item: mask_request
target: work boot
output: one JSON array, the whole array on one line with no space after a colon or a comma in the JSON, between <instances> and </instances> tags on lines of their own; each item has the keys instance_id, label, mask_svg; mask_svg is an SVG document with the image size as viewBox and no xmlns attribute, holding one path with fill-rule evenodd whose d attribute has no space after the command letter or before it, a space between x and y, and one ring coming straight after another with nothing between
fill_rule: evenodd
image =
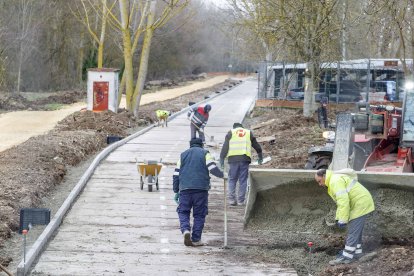
<instances>
[{"instance_id":1,"label":"work boot","mask_svg":"<svg viewBox=\"0 0 414 276\"><path fill-rule=\"evenodd\" d=\"M350 259L343 256L340 256L335 259L336 260L329 261L329 264L333 266L343 264L348 264L352 262L353 260L354 259Z\"/></svg>"},{"instance_id":2,"label":"work boot","mask_svg":"<svg viewBox=\"0 0 414 276\"><path fill-rule=\"evenodd\" d=\"M246 205L245 201L241 201L243 202L238 202L237 205L241 206L245 206Z\"/></svg>"},{"instance_id":3,"label":"work boot","mask_svg":"<svg viewBox=\"0 0 414 276\"><path fill-rule=\"evenodd\" d=\"M233 206L237 206L237 201L233 200L230 200L229 203L229 205Z\"/></svg>"},{"instance_id":4,"label":"work boot","mask_svg":"<svg viewBox=\"0 0 414 276\"><path fill-rule=\"evenodd\" d=\"M193 240L192 245L196 247L200 246L204 246L208 244L207 243L200 240L201 241L194 241Z\"/></svg>"},{"instance_id":5,"label":"work boot","mask_svg":"<svg viewBox=\"0 0 414 276\"><path fill-rule=\"evenodd\" d=\"M364 253L355 253L353 257L356 261L357 260L361 258L363 255L364 257Z\"/></svg>"},{"instance_id":6,"label":"work boot","mask_svg":"<svg viewBox=\"0 0 414 276\"><path fill-rule=\"evenodd\" d=\"M183 234L184 238L184 244L187 246L192 246L193 244L191 240L191 235L189 230L185 230Z\"/></svg>"}]
</instances>

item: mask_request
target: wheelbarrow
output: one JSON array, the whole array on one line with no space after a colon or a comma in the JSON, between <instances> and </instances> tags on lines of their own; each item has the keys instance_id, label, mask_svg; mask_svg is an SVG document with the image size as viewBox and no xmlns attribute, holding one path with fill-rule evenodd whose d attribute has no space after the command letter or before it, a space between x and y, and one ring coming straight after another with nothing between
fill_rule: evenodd
<instances>
[{"instance_id":1,"label":"wheelbarrow","mask_svg":"<svg viewBox=\"0 0 414 276\"><path fill-rule=\"evenodd\" d=\"M157 161L152 161L148 160L150 161L138 162L137 160L137 169L140 175L140 187L142 191L144 187L144 183L148 185L148 191L152 193L154 184L156 186L156 190L159 190L158 176L160 172L162 167L162 163Z\"/></svg>"}]
</instances>

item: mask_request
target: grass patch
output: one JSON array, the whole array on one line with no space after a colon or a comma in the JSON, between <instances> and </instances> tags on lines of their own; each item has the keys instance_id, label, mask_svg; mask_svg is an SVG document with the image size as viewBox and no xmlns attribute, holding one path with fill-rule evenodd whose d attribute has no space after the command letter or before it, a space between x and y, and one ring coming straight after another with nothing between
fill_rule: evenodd
<instances>
[{"instance_id":1,"label":"grass patch","mask_svg":"<svg viewBox=\"0 0 414 276\"><path fill-rule=\"evenodd\" d=\"M58 110L64 107L65 106L64 104L56 103L52 103L44 105L44 108L47 110L52 110L50 111L57 110Z\"/></svg>"},{"instance_id":2,"label":"grass patch","mask_svg":"<svg viewBox=\"0 0 414 276\"><path fill-rule=\"evenodd\" d=\"M56 92L23 92L19 94L21 95L29 101L37 101L35 100L46 98L53 95L56 95Z\"/></svg>"}]
</instances>

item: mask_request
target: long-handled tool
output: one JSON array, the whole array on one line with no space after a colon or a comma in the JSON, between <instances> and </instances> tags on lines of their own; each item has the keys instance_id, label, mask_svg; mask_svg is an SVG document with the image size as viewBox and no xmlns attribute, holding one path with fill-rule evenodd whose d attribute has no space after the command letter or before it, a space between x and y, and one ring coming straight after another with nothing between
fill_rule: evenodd
<instances>
[{"instance_id":1,"label":"long-handled tool","mask_svg":"<svg viewBox=\"0 0 414 276\"><path fill-rule=\"evenodd\" d=\"M196 125L192 120L191 122L191 119L187 117L187 118L191 123L194 126L201 132L203 132L206 137L212 142L214 142L214 136L211 136L207 134L204 130L205 129L202 129Z\"/></svg>"},{"instance_id":2,"label":"long-handled tool","mask_svg":"<svg viewBox=\"0 0 414 276\"><path fill-rule=\"evenodd\" d=\"M211 147L218 148L219 146L217 142L215 142L214 137L215 136L211 136L207 134L204 130L205 129L202 129L192 122L190 118L188 118L193 126L195 126L199 131L204 133L204 134L208 139L211 143L215 143L213 145L209 144L211 145L207 144L207 145Z\"/></svg>"},{"instance_id":3,"label":"long-handled tool","mask_svg":"<svg viewBox=\"0 0 414 276\"><path fill-rule=\"evenodd\" d=\"M308 268L308 276L312 276L311 272L312 270L312 250L313 242L308 242L307 244L309 248L309 253Z\"/></svg>"},{"instance_id":4,"label":"long-handled tool","mask_svg":"<svg viewBox=\"0 0 414 276\"><path fill-rule=\"evenodd\" d=\"M2 265L0 263L0 271L4 271L7 275L12 276L14 275L9 271Z\"/></svg>"},{"instance_id":5,"label":"long-handled tool","mask_svg":"<svg viewBox=\"0 0 414 276\"><path fill-rule=\"evenodd\" d=\"M224 181L224 248L227 248L227 192L226 194L227 186L227 179L225 176Z\"/></svg>"}]
</instances>

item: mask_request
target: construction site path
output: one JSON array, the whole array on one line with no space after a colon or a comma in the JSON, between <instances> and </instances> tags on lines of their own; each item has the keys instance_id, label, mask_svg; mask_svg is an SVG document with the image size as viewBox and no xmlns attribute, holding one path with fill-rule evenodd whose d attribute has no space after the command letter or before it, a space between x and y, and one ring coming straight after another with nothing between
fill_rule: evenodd
<instances>
[{"instance_id":1,"label":"construction site path","mask_svg":"<svg viewBox=\"0 0 414 276\"><path fill-rule=\"evenodd\" d=\"M297 275L292 268L283 268L279 264L238 257L232 253L235 248L248 246L263 242L243 231L243 206L228 208L228 247L223 249L224 235L224 201L223 180L212 176L209 200L209 212L203 234L203 239L209 245L200 247L185 247L179 228L179 223L176 211L177 206L173 200L172 177L180 153L189 147L190 130L189 123L184 113L171 120L167 128L157 127L149 131L119 147L100 163L87 183L83 191L63 221L55 236L48 244L45 250L32 270L33 275L113 275L121 273L125 275L282 275ZM209 135L214 137L215 142L222 143L227 132L231 128L233 123L242 121L254 101L257 83L253 81L247 81L225 93L208 101L213 107L206 130ZM159 178L159 190L149 192L146 184L141 191L136 161L157 160L162 159L164 163ZM218 160L219 151L218 147L214 147L209 150Z\"/></svg>"},{"instance_id":2,"label":"construction site path","mask_svg":"<svg viewBox=\"0 0 414 276\"><path fill-rule=\"evenodd\" d=\"M86 107L86 102L79 102L54 111L30 111L28 110L11 112L0 114L0 151L3 151L27 140L31 137L43 134L55 127L58 122L67 116ZM197 81L191 84L170 89L165 89L152 93L144 94L141 99L141 106L152 102L163 101L196 91L196 90L206 88L225 81L230 76L226 75L220 75L201 81ZM125 107L125 98L122 99L120 107Z\"/></svg>"}]
</instances>

